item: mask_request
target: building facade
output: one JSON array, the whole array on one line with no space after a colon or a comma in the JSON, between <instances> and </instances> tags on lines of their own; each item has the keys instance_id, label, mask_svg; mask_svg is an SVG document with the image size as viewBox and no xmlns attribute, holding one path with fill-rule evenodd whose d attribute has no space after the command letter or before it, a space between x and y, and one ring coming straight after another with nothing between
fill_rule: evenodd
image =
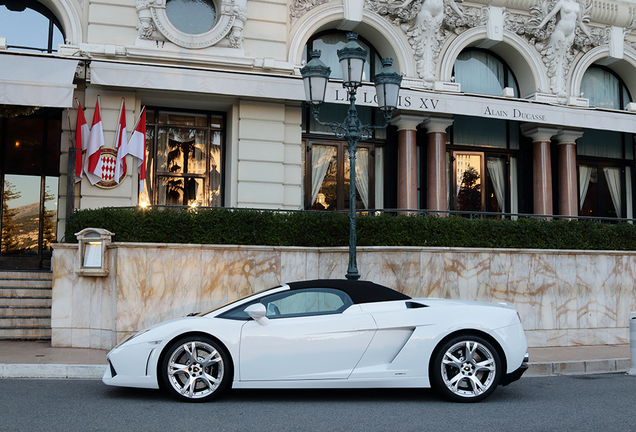
<instances>
[{"instance_id":1,"label":"building facade","mask_svg":"<svg viewBox=\"0 0 636 432\"><path fill-rule=\"evenodd\" d=\"M300 71L310 49L322 50L322 59L333 71L320 117L326 121L342 121L348 107L335 52L346 42L346 31L354 31L369 52L364 84L358 91L359 114L366 124L382 125L384 121L374 103L373 75L381 69L381 58L394 58L393 67L403 75L399 109L389 125L358 145L356 178L357 209L425 209L433 212L460 211L633 219L634 197L634 135L636 125L636 35L636 2L628 0L465 0L199 0L28 0L0 2L0 173L3 196L0 268L47 267L51 242L62 240L67 212L75 209L136 205L209 206L284 209L345 210L348 206L349 169L345 143L314 119L306 106ZM141 188L138 159L128 155L126 168L118 179L104 175L94 186L85 173L76 183L68 150L75 147L79 102L90 128L99 102L105 146L116 149L122 108L129 137L145 106L146 117L145 180ZM116 150L101 149L102 160L113 160Z\"/></svg>"}]
</instances>

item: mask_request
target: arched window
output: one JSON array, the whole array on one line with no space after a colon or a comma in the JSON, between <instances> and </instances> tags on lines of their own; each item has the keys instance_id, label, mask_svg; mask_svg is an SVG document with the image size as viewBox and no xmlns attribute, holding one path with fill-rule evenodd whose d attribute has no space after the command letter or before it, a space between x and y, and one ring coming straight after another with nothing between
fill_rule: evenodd
<instances>
[{"instance_id":1,"label":"arched window","mask_svg":"<svg viewBox=\"0 0 636 432\"><path fill-rule=\"evenodd\" d=\"M517 182L518 172L517 168L520 146L519 123L500 119L455 115L450 137L447 168L448 172L448 198L449 208L461 211L483 211L496 213L509 212L517 214L519 197ZM482 50L470 48L464 51L458 57L454 66L455 81L461 83L461 90L466 93L501 96L504 88L509 87L514 90L514 96L519 97L517 82L509 67L496 55Z\"/></svg>"},{"instance_id":2,"label":"arched window","mask_svg":"<svg viewBox=\"0 0 636 432\"><path fill-rule=\"evenodd\" d=\"M622 80L614 72L607 68L601 66L593 65L584 74L581 84L581 91L584 97L589 99L590 106L594 107L620 110L624 109L627 104L632 101L629 91Z\"/></svg>"},{"instance_id":3,"label":"arched window","mask_svg":"<svg viewBox=\"0 0 636 432\"><path fill-rule=\"evenodd\" d=\"M633 218L632 169L634 161L634 143L632 134L603 130L583 129L583 137L577 140L577 154L579 181L579 211L581 216ZM631 100L630 94L621 78L605 66L592 65L585 73L581 83L581 90L583 97L588 98L591 106L599 108L622 110Z\"/></svg>"},{"instance_id":4,"label":"arched window","mask_svg":"<svg viewBox=\"0 0 636 432\"><path fill-rule=\"evenodd\" d=\"M509 67L497 56L491 53L482 50L474 49L469 49L462 52L458 57L454 65L454 71L455 81L461 83L461 90L466 93L474 93L479 94L501 96L504 88L509 87L514 89L514 97L518 97L519 93L517 82Z\"/></svg>"},{"instance_id":5,"label":"arched window","mask_svg":"<svg viewBox=\"0 0 636 432\"><path fill-rule=\"evenodd\" d=\"M52 53L57 52L58 44L65 44L65 37L60 23L53 13L36 0L0 0L0 22L1 36L7 38L7 49L12 50Z\"/></svg>"}]
</instances>

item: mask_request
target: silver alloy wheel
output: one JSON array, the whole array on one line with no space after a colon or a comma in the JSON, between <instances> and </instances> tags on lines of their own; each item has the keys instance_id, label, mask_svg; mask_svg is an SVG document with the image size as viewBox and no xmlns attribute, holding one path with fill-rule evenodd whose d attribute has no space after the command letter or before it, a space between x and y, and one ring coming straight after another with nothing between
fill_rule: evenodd
<instances>
[{"instance_id":1,"label":"silver alloy wheel","mask_svg":"<svg viewBox=\"0 0 636 432\"><path fill-rule=\"evenodd\" d=\"M497 372L497 363L493 354L485 345L473 340L463 340L453 345L444 353L441 364L441 376L444 384L454 395L466 398L473 398L478 397L486 392L493 386Z\"/></svg>"},{"instance_id":2,"label":"silver alloy wheel","mask_svg":"<svg viewBox=\"0 0 636 432\"><path fill-rule=\"evenodd\" d=\"M223 358L217 349L205 342L191 340L179 345L172 353L168 361L166 370L168 381L177 393L185 398L194 399L204 398L214 393L222 383L224 375L224 363Z\"/></svg>"}]
</instances>

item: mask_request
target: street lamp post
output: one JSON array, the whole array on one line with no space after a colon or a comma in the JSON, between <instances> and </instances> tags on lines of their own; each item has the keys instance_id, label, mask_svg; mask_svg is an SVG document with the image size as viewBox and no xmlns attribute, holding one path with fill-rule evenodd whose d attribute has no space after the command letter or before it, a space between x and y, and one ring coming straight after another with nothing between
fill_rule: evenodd
<instances>
[{"instance_id":1,"label":"street lamp post","mask_svg":"<svg viewBox=\"0 0 636 432\"><path fill-rule=\"evenodd\" d=\"M321 51L310 51L310 61L300 70L303 77L307 102L311 105L313 116L319 124L330 127L336 136L347 141L350 165L349 211L350 227L349 250L349 262L346 278L353 280L359 279L360 275L357 268L356 247L357 242L356 223L356 153L358 141L368 139L376 129L387 128L393 112L397 107L399 91L402 77L391 68L392 59L382 59L383 69L374 76L378 106L385 118L385 126L363 125L359 119L355 105L357 89L362 85L362 78L367 54L367 50L361 47L356 40L358 35L354 33L347 33L348 43L341 49L337 51L342 72L343 80L343 86L347 91L350 104L347 115L342 123L322 122L319 118L319 109L325 98L326 87L331 71L320 59Z\"/></svg>"}]
</instances>

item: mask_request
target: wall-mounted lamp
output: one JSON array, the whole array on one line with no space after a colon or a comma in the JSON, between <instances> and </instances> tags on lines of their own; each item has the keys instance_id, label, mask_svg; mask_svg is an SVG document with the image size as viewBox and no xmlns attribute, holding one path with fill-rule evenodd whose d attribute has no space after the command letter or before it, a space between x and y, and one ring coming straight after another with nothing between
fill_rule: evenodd
<instances>
[{"instance_id":1,"label":"wall-mounted lamp","mask_svg":"<svg viewBox=\"0 0 636 432\"><path fill-rule=\"evenodd\" d=\"M107 276L109 272L107 252L107 246L111 243L111 239L114 234L104 229L94 228L87 228L75 234L79 242L79 246L75 270L76 274L83 276L102 277Z\"/></svg>"}]
</instances>

